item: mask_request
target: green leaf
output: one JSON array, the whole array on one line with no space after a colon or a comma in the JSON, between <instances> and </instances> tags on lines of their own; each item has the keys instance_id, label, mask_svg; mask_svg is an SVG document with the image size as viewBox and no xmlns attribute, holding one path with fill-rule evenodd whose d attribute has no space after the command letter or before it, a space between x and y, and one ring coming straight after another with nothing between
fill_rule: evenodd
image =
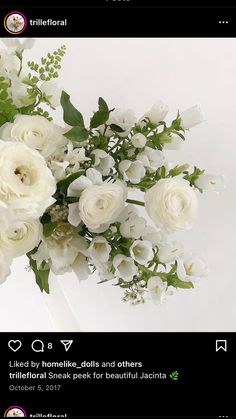
<instances>
[{"instance_id":1,"label":"green leaf","mask_svg":"<svg viewBox=\"0 0 236 419\"><path fill-rule=\"evenodd\" d=\"M186 282L181 280L177 277L175 277L175 278L170 281L172 282L169 282L169 285L171 285L177 288L181 288L186 289L194 288L194 286L192 282Z\"/></svg>"},{"instance_id":2,"label":"green leaf","mask_svg":"<svg viewBox=\"0 0 236 419\"><path fill-rule=\"evenodd\" d=\"M84 174L84 170L82 170L72 174L65 179L60 180L57 184L57 190L56 194L62 194L66 195L67 191L67 190L69 186L74 180L78 178L82 175Z\"/></svg>"},{"instance_id":3,"label":"green leaf","mask_svg":"<svg viewBox=\"0 0 236 419\"><path fill-rule=\"evenodd\" d=\"M76 127L74 126L79 126L84 128L84 122L82 114L71 104L70 100L70 96L64 91L62 91L61 100L61 105L63 109L63 118L64 122L71 126Z\"/></svg>"},{"instance_id":4,"label":"green leaf","mask_svg":"<svg viewBox=\"0 0 236 419\"><path fill-rule=\"evenodd\" d=\"M109 111L108 105L107 104L103 98L99 97L98 103L99 105L99 110Z\"/></svg>"},{"instance_id":5,"label":"green leaf","mask_svg":"<svg viewBox=\"0 0 236 419\"><path fill-rule=\"evenodd\" d=\"M98 110L100 111L95 112L90 122L90 126L92 129L97 127L103 124L108 120L109 116L109 111L105 110Z\"/></svg>"},{"instance_id":6,"label":"green leaf","mask_svg":"<svg viewBox=\"0 0 236 419\"><path fill-rule=\"evenodd\" d=\"M0 114L0 126L2 126L6 121L7 123L7 118L3 115Z\"/></svg>"},{"instance_id":7,"label":"green leaf","mask_svg":"<svg viewBox=\"0 0 236 419\"><path fill-rule=\"evenodd\" d=\"M33 271L35 275L36 282L42 292L45 291L48 295L49 293L49 283L48 281L50 270L46 265L45 268L46 269L37 269L37 265L36 261L32 259L31 255L35 253L37 251L37 247L30 252L27 253L27 257L29 258L29 262L30 266Z\"/></svg>"},{"instance_id":8,"label":"green leaf","mask_svg":"<svg viewBox=\"0 0 236 419\"><path fill-rule=\"evenodd\" d=\"M47 237L51 236L53 232L54 232L56 228L58 223L56 222L52 222L48 223L45 223L43 226L43 234L46 238Z\"/></svg>"},{"instance_id":9,"label":"green leaf","mask_svg":"<svg viewBox=\"0 0 236 419\"><path fill-rule=\"evenodd\" d=\"M111 124L110 126L111 130L116 132L119 133L125 132L125 130L124 130L119 126L115 124Z\"/></svg>"},{"instance_id":10,"label":"green leaf","mask_svg":"<svg viewBox=\"0 0 236 419\"><path fill-rule=\"evenodd\" d=\"M87 129L84 128L80 126L76 126L74 127L66 133L63 135L67 138L72 141L77 142L82 142L88 139L89 134Z\"/></svg>"}]
</instances>

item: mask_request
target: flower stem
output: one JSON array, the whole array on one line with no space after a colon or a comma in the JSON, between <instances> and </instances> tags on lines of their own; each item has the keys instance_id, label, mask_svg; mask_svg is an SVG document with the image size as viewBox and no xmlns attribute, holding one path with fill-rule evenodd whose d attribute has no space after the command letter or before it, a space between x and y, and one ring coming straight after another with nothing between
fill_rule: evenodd
<instances>
[{"instance_id":1,"label":"flower stem","mask_svg":"<svg viewBox=\"0 0 236 419\"><path fill-rule=\"evenodd\" d=\"M129 203L142 206L145 206L145 203L141 201L138 200L128 199L127 198L126 202Z\"/></svg>"}]
</instances>

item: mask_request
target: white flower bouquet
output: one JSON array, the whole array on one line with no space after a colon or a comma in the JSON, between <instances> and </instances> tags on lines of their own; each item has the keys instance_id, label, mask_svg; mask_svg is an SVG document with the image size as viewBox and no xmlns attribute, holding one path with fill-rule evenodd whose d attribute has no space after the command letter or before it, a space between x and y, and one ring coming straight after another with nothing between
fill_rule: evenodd
<instances>
[{"instance_id":1,"label":"white flower bouquet","mask_svg":"<svg viewBox=\"0 0 236 419\"><path fill-rule=\"evenodd\" d=\"M58 275L74 271L79 279L86 279L95 271L99 273L100 283L107 281L124 289L124 300L135 304L144 301L146 294L158 303L179 288L187 289L193 287L196 280L208 274L205 263L201 258L186 251L174 237L175 231L191 229L198 212L198 193L206 189L220 190L224 187L222 177L209 175L195 166L191 171L188 164L174 166L167 161L163 152L167 148L179 148L186 131L204 120L197 105L177 115L168 127L165 121L168 109L164 103L158 102L148 112L137 120L132 110L124 111L109 107L103 98L99 98L97 111L92 114L89 126L85 126L82 114L73 106L67 93L58 88L56 80L65 51L64 46L42 58L40 64L33 61L26 63L23 58L24 49L33 47L33 40L4 39L7 49L0 50L0 281L4 282L10 272L12 259L26 254L40 290L50 293L50 271ZM46 107L52 112L58 106L62 106L64 126L55 125Z\"/></svg>"}]
</instances>

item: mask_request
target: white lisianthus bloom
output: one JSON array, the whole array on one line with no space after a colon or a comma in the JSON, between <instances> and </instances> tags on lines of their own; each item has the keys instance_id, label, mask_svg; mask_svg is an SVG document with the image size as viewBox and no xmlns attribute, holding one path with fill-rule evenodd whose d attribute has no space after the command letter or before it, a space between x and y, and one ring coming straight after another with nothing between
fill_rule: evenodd
<instances>
[{"instance_id":1,"label":"white lisianthus bloom","mask_svg":"<svg viewBox=\"0 0 236 419\"><path fill-rule=\"evenodd\" d=\"M183 141L180 136L179 136L175 134L171 134L170 139L171 137L171 141L169 142L164 142L163 148L166 150L178 150L180 149L183 142Z\"/></svg>"},{"instance_id":2,"label":"white lisianthus bloom","mask_svg":"<svg viewBox=\"0 0 236 419\"><path fill-rule=\"evenodd\" d=\"M10 266L12 262L12 259L8 253L2 251L2 249L0 249L0 284L4 282L10 274Z\"/></svg>"},{"instance_id":3,"label":"white lisianthus bloom","mask_svg":"<svg viewBox=\"0 0 236 419\"><path fill-rule=\"evenodd\" d=\"M135 148L141 148L145 147L147 140L147 138L142 133L138 133L134 135L131 139L131 141L132 143Z\"/></svg>"},{"instance_id":4,"label":"white lisianthus bloom","mask_svg":"<svg viewBox=\"0 0 236 419\"><path fill-rule=\"evenodd\" d=\"M149 118L150 122L154 124L158 124L160 122L164 120L168 112L168 106L164 103L161 101L157 101L152 107L141 119L141 121L145 119L145 118Z\"/></svg>"},{"instance_id":5,"label":"white lisianthus bloom","mask_svg":"<svg viewBox=\"0 0 236 419\"><path fill-rule=\"evenodd\" d=\"M19 77L15 76L11 76L11 85L9 89L8 88L11 97L15 106L18 108L25 107L23 106L28 106L34 103L35 99L34 97L30 96L28 92L27 91L29 87L28 85L23 84Z\"/></svg>"},{"instance_id":6,"label":"white lisianthus bloom","mask_svg":"<svg viewBox=\"0 0 236 419\"><path fill-rule=\"evenodd\" d=\"M59 106L60 105L60 101L62 90L62 88L58 86L58 84L56 81L52 80L47 80L49 81L45 81L41 84L40 89L44 96L50 103L53 108L55 108Z\"/></svg>"},{"instance_id":7,"label":"white lisianthus bloom","mask_svg":"<svg viewBox=\"0 0 236 419\"><path fill-rule=\"evenodd\" d=\"M120 172L123 176L125 181L129 181L134 184L139 184L142 179L145 175L145 169L142 163L138 160L134 161L126 160L124 160L119 163L119 170Z\"/></svg>"},{"instance_id":8,"label":"white lisianthus bloom","mask_svg":"<svg viewBox=\"0 0 236 419\"><path fill-rule=\"evenodd\" d=\"M149 241L152 245L154 247L158 246L163 242L165 238L163 233L160 229L156 229L150 226L146 226L146 227L143 232L142 236L141 236L143 240L145 240Z\"/></svg>"},{"instance_id":9,"label":"white lisianthus bloom","mask_svg":"<svg viewBox=\"0 0 236 419\"><path fill-rule=\"evenodd\" d=\"M88 250L88 253L92 259L92 260L104 263L108 261L111 249L111 247L106 239L102 236L97 236L92 239L92 240Z\"/></svg>"},{"instance_id":10,"label":"white lisianthus bloom","mask_svg":"<svg viewBox=\"0 0 236 419\"><path fill-rule=\"evenodd\" d=\"M154 253L153 255L152 245L151 243L145 240L135 240L129 249L131 257L137 262L142 265L144 265L148 262L153 259Z\"/></svg>"},{"instance_id":11,"label":"white lisianthus bloom","mask_svg":"<svg viewBox=\"0 0 236 419\"><path fill-rule=\"evenodd\" d=\"M196 105L184 111L180 114L181 122L181 127L186 130L187 129L189 129L203 122L204 120L204 118L200 108L198 105Z\"/></svg>"},{"instance_id":12,"label":"white lisianthus bloom","mask_svg":"<svg viewBox=\"0 0 236 419\"><path fill-rule=\"evenodd\" d=\"M171 179L161 179L151 188L145 193L145 207L148 214L153 221L160 227L164 228L168 231L184 230L191 228L196 217L198 209L198 202L196 194L187 181L176 177Z\"/></svg>"},{"instance_id":13,"label":"white lisianthus bloom","mask_svg":"<svg viewBox=\"0 0 236 419\"><path fill-rule=\"evenodd\" d=\"M167 283L162 281L162 279L158 276L152 276L154 277L150 277L147 284L147 288L150 294L150 296L154 303L161 303L164 299L165 301L167 288Z\"/></svg>"},{"instance_id":14,"label":"white lisianthus bloom","mask_svg":"<svg viewBox=\"0 0 236 419\"><path fill-rule=\"evenodd\" d=\"M110 172L111 168L114 166L115 162L112 156L111 156L104 151L104 150L97 149L90 152L92 153L90 154L95 156L94 167L102 173L102 175L107 176Z\"/></svg>"},{"instance_id":15,"label":"white lisianthus bloom","mask_svg":"<svg viewBox=\"0 0 236 419\"><path fill-rule=\"evenodd\" d=\"M80 253L86 258L87 254L88 244L86 240L82 237L77 235L73 228L70 224L66 223L61 223L56 229L50 237L46 238L44 237L36 253L31 256L37 263L37 268L40 269L43 261L48 263L52 271L56 274L62 274L72 270L72 267L76 260L76 259Z\"/></svg>"},{"instance_id":16,"label":"white lisianthus bloom","mask_svg":"<svg viewBox=\"0 0 236 419\"><path fill-rule=\"evenodd\" d=\"M13 39L7 38L2 38L1 40L6 47L10 49L17 50L32 49L35 43L35 40L31 38L20 39L16 38L11 38Z\"/></svg>"},{"instance_id":17,"label":"white lisianthus bloom","mask_svg":"<svg viewBox=\"0 0 236 419\"><path fill-rule=\"evenodd\" d=\"M6 122L0 129L0 139L8 141L13 141L23 143L32 148L35 149L41 153L43 157L47 157L51 154L57 150L57 148L62 147L67 143L67 139L62 135L62 129L42 116L38 115L17 115L13 123Z\"/></svg>"},{"instance_id":18,"label":"white lisianthus bloom","mask_svg":"<svg viewBox=\"0 0 236 419\"><path fill-rule=\"evenodd\" d=\"M37 220L29 220L22 223L20 223L18 227L12 228L5 231L0 231L0 247L10 253L12 257L16 257L21 256L32 250L36 246L38 245L42 237L42 224Z\"/></svg>"},{"instance_id":19,"label":"white lisianthus bloom","mask_svg":"<svg viewBox=\"0 0 236 419\"><path fill-rule=\"evenodd\" d=\"M0 222L1 228L6 229L13 227L20 221L26 221L29 219L39 218L44 212L46 208L56 201L52 196L56 191L56 182L51 172L47 167L46 163L42 156L35 150L33 150L25 145L20 143L0 141Z\"/></svg>"},{"instance_id":20,"label":"white lisianthus bloom","mask_svg":"<svg viewBox=\"0 0 236 419\"><path fill-rule=\"evenodd\" d=\"M195 181L195 185L199 188L205 190L212 190L218 192L224 190L225 188L224 176L220 176L207 174L203 174L198 177L199 178Z\"/></svg>"},{"instance_id":21,"label":"white lisianthus bloom","mask_svg":"<svg viewBox=\"0 0 236 419\"><path fill-rule=\"evenodd\" d=\"M164 164L165 160L164 156L162 152L158 150L155 150L149 147L145 147L144 151L140 152L137 156L137 160L141 161L145 168L146 167L150 172L154 172Z\"/></svg>"},{"instance_id":22,"label":"white lisianthus bloom","mask_svg":"<svg viewBox=\"0 0 236 419\"><path fill-rule=\"evenodd\" d=\"M6 77L11 78L12 75L17 75L20 69L20 61L17 56L5 50L0 50L0 75Z\"/></svg>"},{"instance_id":23,"label":"white lisianthus bloom","mask_svg":"<svg viewBox=\"0 0 236 419\"><path fill-rule=\"evenodd\" d=\"M134 261L131 257L127 257L121 254L114 256L113 263L113 265L115 269L115 275L119 278L123 279L124 281L129 282L133 280L134 276L138 273L138 269L134 262Z\"/></svg>"},{"instance_id":24,"label":"white lisianthus bloom","mask_svg":"<svg viewBox=\"0 0 236 419\"><path fill-rule=\"evenodd\" d=\"M116 221L121 212L124 207L126 198L126 190L124 186L119 182L112 183L104 183L101 185L92 185L83 190L80 196L79 205L79 214L81 219L88 228L93 230L106 228L106 226Z\"/></svg>"},{"instance_id":25,"label":"white lisianthus bloom","mask_svg":"<svg viewBox=\"0 0 236 419\"><path fill-rule=\"evenodd\" d=\"M122 111L121 109L116 109L110 113L110 116L107 122L107 126L108 125L114 124L120 127L123 131L124 132L120 132L117 134L121 137L126 137L130 132L136 120L136 118L133 111L129 109L129 110Z\"/></svg>"},{"instance_id":26,"label":"white lisianthus bloom","mask_svg":"<svg viewBox=\"0 0 236 419\"><path fill-rule=\"evenodd\" d=\"M145 230L146 226L146 221L143 217L135 216L136 215L132 216L127 220L123 222L120 226L120 233L123 237L127 238L131 238L138 239L141 237Z\"/></svg>"},{"instance_id":27,"label":"white lisianthus bloom","mask_svg":"<svg viewBox=\"0 0 236 419\"><path fill-rule=\"evenodd\" d=\"M190 253L191 254L184 255L183 258L179 259L177 262L177 274L179 278L183 281L189 281L194 282L199 280L200 278L205 277L208 275L208 269L204 260L198 256Z\"/></svg>"},{"instance_id":28,"label":"white lisianthus bloom","mask_svg":"<svg viewBox=\"0 0 236 419\"><path fill-rule=\"evenodd\" d=\"M128 220L130 217L134 216L138 216L138 211L136 206L132 204L127 204L129 205L126 205L120 214L117 220L119 222L123 223L123 222Z\"/></svg>"},{"instance_id":29,"label":"white lisianthus bloom","mask_svg":"<svg viewBox=\"0 0 236 419\"><path fill-rule=\"evenodd\" d=\"M171 241L171 242L159 245L158 248L158 259L163 263L170 263L176 260L183 255L183 248L182 244L176 241Z\"/></svg>"}]
</instances>

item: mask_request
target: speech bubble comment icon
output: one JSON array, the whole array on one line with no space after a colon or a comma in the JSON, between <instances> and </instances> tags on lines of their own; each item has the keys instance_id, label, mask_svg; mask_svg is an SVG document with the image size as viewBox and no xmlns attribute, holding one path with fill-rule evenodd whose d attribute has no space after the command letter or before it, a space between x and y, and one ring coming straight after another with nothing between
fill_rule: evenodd
<instances>
[{"instance_id":1,"label":"speech bubble comment icon","mask_svg":"<svg viewBox=\"0 0 236 419\"><path fill-rule=\"evenodd\" d=\"M35 352L44 352L44 345L43 341L39 340L34 340L31 345L32 350Z\"/></svg>"}]
</instances>

